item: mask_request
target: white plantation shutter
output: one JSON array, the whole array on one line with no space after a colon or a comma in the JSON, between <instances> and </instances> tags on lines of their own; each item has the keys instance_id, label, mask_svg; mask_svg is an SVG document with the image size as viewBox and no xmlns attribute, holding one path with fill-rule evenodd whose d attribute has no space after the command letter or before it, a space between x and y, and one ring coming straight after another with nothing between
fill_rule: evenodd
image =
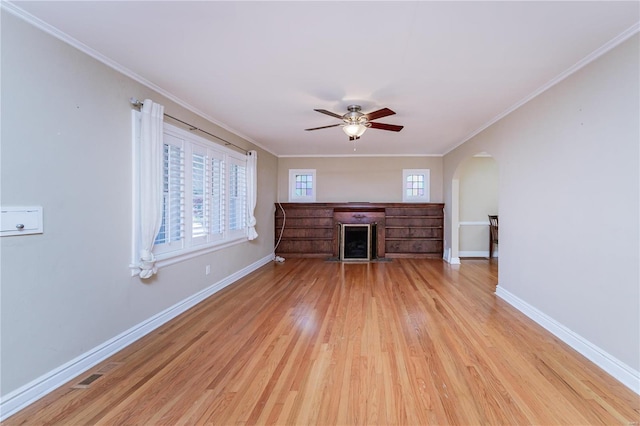
<instances>
[{"instance_id":1,"label":"white plantation shutter","mask_svg":"<svg viewBox=\"0 0 640 426\"><path fill-rule=\"evenodd\" d=\"M191 238L193 244L206 243L209 230L209 174L208 159L205 148L200 150L195 147L192 156L191 170L192 174L191 179L192 183L191 200L192 207L191 228Z\"/></svg>"},{"instance_id":2,"label":"white plantation shutter","mask_svg":"<svg viewBox=\"0 0 640 426\"><path fill-rule=\"evenodd\" d=\"M163 208L162 223L158 234L155 241L156 249L157 254L181 249L184 245L184 157L183 141L176 137L165 133L164 138L163 175Z\"/></svg>"},{"instance_id":3,"label":"white plantation shutter","mask_svg":"<svg viewBox=\"0 0 640 426\"><path fill-rule=\"evenodd\" d=\"M224 234L225 222L224 212L225 176L224 164L222 155L217 156L212 156L211 161L211 194L210 221L211 225L210 230L212 239L217 239L222 238Z\"/></svg>"},{"instance_id":4,"label":"white plantation shutter","mask_svg":"<svg viewBox=\"0 0 640 426\"><path fill-rule=\"evenodd\" d=\"M230 162L228 194L229 212L229 231L246 231L247 202L246 193L246 163L242 164L235 159Z\"/></svg>"},{"instance_id":5,"label":"white plantation shutter","mask_svg":"<svg viewBox=\"0 0 640 426\"><path fill-rule=\"evenodd\" d=\"M156 191L161 213L160 225L149 233L150 244L153 243L149 264L150 276L157 270L155 262L162 266L183 260L201 252L213 251L248 239L249 207L247 184L249 170L247 156L211 142L180 128L164 123L163 140L157 145L163 149L158 150L155 163L159 172L155 181L161 186ZM141 235L142 227L137 218L145 201L141 196L139 200L134 199L134 233L132 244L132 274L138 274L140 270ZM141 178L139 173L134 180L134 197L138 197L136 188ZM142 150L134 146L134 158L138 152L144 157ZM138 143L136 137L134 128L134 144Z\"/></svg>"}]
</instances>

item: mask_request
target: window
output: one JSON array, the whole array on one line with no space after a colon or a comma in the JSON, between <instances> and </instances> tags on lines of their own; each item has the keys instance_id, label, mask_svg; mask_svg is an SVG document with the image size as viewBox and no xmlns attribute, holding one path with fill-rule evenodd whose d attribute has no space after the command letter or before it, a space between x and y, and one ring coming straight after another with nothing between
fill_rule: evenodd
<instances>
[{"instance_id":1,"label":"window","mask_svg":"<svg viewBox=\"0 0 640 426\"><path fill-rule=\"evenodd\" d=\"M223 158L222 154L214 153L211 159L212 174L211 175L211 215L210 217L211 221L210 228L212 239L218 239L222 238L224 231L224 204L223 200L224 188L224 175Z\"/></svg>"},{"instance_id":2,"label":"window","mask_svg":"<svg viewBox=\"0 0 640 426\"><path fill-rule=\"evenodd\" d=\"M192 173L192 203L193 207L192 238L197 238L207 234L208 205L205 201L206 188L208 187L206 177L207 173L206 162L206 155L198 154L193 154Z\"/></svg>"},{"instance_id":3,"label":"window","mask_svg":"<svg viewBox=\"0 0 640 426\"><path fill-rule=\"evenodd\" d=\"M181 191L184 186L184 150L183 141L171 135L164 134L164 139L163 162L163 189L162 220L160 229L154 243L158 247L162 247L162 251L167 251L176 250L182 248L183 237L184 213L184 199L181 195Z\"/></svg>"},{"instance_id":4,"label":"window","mask_svg":"<svg viewBox=\"0 0 640 426\"><path fill-rule=\"evenodd\" d=\"M247 208L246 177L246 160L242 164L234 159L230 160L228 207L229 211L229 231L234 232L240 231L243 236L246 228Z\"/></svg>"},{"instance_id":5,"label":"window","mask_svg":"<svg viewBox=\"0 0 640 426\"><path fill-rule=\"evenodd\" d=\"M430 198L429 188L430 188L430 169L403 169L403 202L429 202Z\"/></svg>"},{"instance_id":6,"label":"window","mask_svg":"<svg viewBox=\"0 0 640 426\"><path fill-rule=\"evenodd\" d=\"M163 138L162 189L163 187L162 220L160 228L154 242L153 252L158 260L160 266L178 261L204 251L215 250L233 243L244 241L247 237L248 210L247 191L247 156L218 145L198 136L165 123ZM136 241L138 237L134 235L134 260L137 255ZM139 156L137 148L134 156ZM134 188L134 198L138 192ZM140 205L136 200L133 205Z\"/></svg>"},{"instance_id":7,"label":"window","mask_svg":"<svg viewBox=\"0 0 640 426\"><path fill-rule=\"evenodd\" d=\"M316 187L317 183L316 178L316 169L289 169L289 202L315 202L316 198Z\"/></svg>"}]
</instances>

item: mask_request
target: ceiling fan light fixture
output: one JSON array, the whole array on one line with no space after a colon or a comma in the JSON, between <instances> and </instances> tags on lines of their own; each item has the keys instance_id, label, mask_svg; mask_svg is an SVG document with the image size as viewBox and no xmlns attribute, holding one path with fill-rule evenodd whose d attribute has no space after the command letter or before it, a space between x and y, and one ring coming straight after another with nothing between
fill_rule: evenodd
<instances>
[{"instance_id":1,"label":"ceiling fan light fixture","mask_svg":"<svg viewBox=\"0 0 640 426\"><path fill-rule=\"evenodd\" d=\"M366 114L362 114L360 105L349 105L347 114L340 115L330 111L322 109L313 110L335 118L341 119L344 123L305 129L307 131L317 130L334 127L341 126L344 132L349 138L350 142L359 139L365 133L366 129L370 127L376 129L398 132L402 130L403 126L373 122L372 121L377 119L395 114L395 112L388 108L383 108Z\"/></svg>"},{"instance_id":2,"label":"ceiling fan light fixture","mask_svg":"<svg viewBox=\"0 0 640 426\"><path fill-rule=\"evenodd\" d=\"M342 128L345 134L351 138L351 137L358 138L363 135L367 128L368 127L363 124L359 123L351 123L343 126Z\"/></svg>"}]
</instances>

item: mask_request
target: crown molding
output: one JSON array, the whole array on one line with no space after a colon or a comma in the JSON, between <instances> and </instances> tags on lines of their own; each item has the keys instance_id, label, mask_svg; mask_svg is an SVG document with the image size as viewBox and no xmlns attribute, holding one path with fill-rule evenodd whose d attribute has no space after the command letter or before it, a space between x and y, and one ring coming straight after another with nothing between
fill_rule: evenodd
<instances>
[{"instance_id":1,"label":"crown molding","mask_svg":"<svg viewBox=\"0 0 640 426\"><path fill-rule=\"evenodd\" d=\"M320 155L322 154L314 155L297 155L287 154L285 155L278 155L277 158L352 158L375 157L385 158L396 157L433 157L440 158L444 156L441 154L360 154L362 155L354 154L340 154Z\"/></svg>"},{"instance_id":2,"label":"crown molding","mask_svg":"<svg viewBox=\"0 0 640 426\"><path fill-rule=\"evenodd\" d=\"M512 106L489 121L465 137L457 144L442 155L448 154L468 141L489 127L557 84L619 45L633 36L640 31L640 22L638 22L582 59L572 66Z\"/></svg>"},{"instance_id":3,"label":"crown molding","mask_svg":"<svg viewBox=\"0 0 640 426\"><path fill-rule=\"evenodd\" d=\"M148 80L104 55L53 26L27 12L10 1L4 0L0 0L0 10L6 11L23 20L41 30L86 54L118 72L145 86L213 124L232 133L237 136L251 143L275 156L276 154L258 142L225 124L219 121Z\"/></svg>"},{"instance_id":4,"label":"crown molding","mask_svg":"<svg viewBox=\"0 0 640 426\"><path fill-rule=\"evenodd\" d=\"M375 156L382 157L405 156L425 156L442 157L450 153L489 127L552 87L627 40L640 31L640 22L636 23L626 30L588 55L566 70L533 92L487 122L466 136L458 143L442 154L425 155L421 154L395 155L278 155L258 142L214 118L163 89L155 84L77 40L53 26L30 14L10 1L0 0L0 9L8 12L20 18L43 31L66 43L124 75L149 88L202 118L240 137L279 158L298 157L362 157Z\"/></svg>"}]
</instances>

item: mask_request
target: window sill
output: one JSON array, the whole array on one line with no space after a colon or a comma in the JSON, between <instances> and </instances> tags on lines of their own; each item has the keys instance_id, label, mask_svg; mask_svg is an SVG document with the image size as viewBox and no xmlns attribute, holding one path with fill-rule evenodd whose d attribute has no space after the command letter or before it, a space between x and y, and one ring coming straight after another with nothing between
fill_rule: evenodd
<instances>
[{"instance_id":1,"label":"window sill","mask_svg":"<svg viewBox=\"0 0 640 426\"><path fill-rule=\"evenodd\" d=\"M430 203L430 202L429 198L425 198L404 198L402 202L405 203Z\"/></svg>"},{"instance_id":2,"label":"window sill","mask_svg":"<svg viewBox=\"0 0 640 426\"><path fill-rule=\"evenodd\" d=\"M201 247L195 247L181 251L177 253L164 253L156 256L156 262L155 266L159 269L197 257L205 254L213 252L239 244L248 241L246 235L238 238L231 240L221 244L203 246ZM140 268L136 265L131 264L129 267L131 271L131 276L137 276L140 272Z\"/></svg>"}]
</instances>

